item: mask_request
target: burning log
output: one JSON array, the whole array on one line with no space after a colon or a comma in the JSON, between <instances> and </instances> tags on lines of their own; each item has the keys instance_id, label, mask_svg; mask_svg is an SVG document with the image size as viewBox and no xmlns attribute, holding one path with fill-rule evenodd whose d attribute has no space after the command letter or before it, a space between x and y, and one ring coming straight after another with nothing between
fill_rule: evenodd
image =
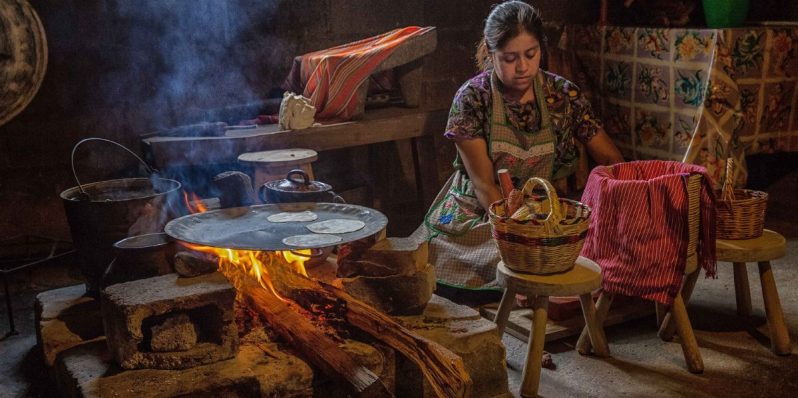
<instances>
[{"instance_id":1,"label":"burning log","mask_svg":"<svg viewBox=\"0 0 798 398\"><path fill-rule=\"evenodd\" d=\"M247 304L265 316L271 327L291 344L295 348L303 353L305 357L327 375L333 378L351 385L358 396L375 397L393 396L373 372L366 368L355 363L349 354L340 349L338 344L319 329L306 317L292 309L289 303L283 301L268 290L251 283L243 287L242 292Z\"/></svg>"},{"instance_id":2,"label":"burning log","mask_svg":"<svg viewBox=\"0 0 798 398\"><path fill-rule=\"evenodd\" d=\"M337 303L336 307L341 308L343 318L351 325L369 334L400 353L417 365L437 396L442 397L462 397L469 396L472 381L465 369L461 358L437 343L412 333L388 316L353 297L344 291L324 282L314 281L302 276L279 264L268 262L265 266L278 293L301 305L313 296L315 304L320 299L326 303ZM275 322L284 322L282 317Z\"/></svg>"},{"instance_id":3,"label":"burning log","mask_svg":"<svg viewBox=\"0 0 798 398\"><path fill-rule=\"evenodd\" d=\"M182 277L193 277L214 272L218 270L218 257L210 254L192 251L182 251L174 254L174 264L175 272Z\"/></svg>"}]
</instances>

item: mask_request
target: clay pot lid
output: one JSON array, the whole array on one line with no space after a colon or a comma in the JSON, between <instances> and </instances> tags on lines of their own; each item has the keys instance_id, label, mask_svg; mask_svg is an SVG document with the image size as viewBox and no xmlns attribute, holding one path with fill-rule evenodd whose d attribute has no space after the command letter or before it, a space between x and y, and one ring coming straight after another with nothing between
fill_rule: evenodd
<instances>
[{"instance_id":1,"label":"clay pot lid","mask_svg":"<svg viewBox=\"0 0 798 398\"><path fill-rule=\"evenodd\" d=\"M265 185L270 189L286 192L320 192L328 191L332 189L331 185L318 181L310 180L306 172L300 169L296 169L289 171L285 179L276 180L268 182Z\"/></svg>"},{"instance_id":2,"label":"clay pot lid","mask_svg":"<svg viewBox=\"0 0 798 398\"><path fill-rule=\"evenodd\" d=\"M45 32L39 17L27 1L5 1L0 3L0 62L0 87L5 87L5 93L0 96L0 127L26 108L37 92L44 78L47 65L47 45Z\"/></svg>"},{"instance_id":3,"label":"clay pot lid","mask_svg":"<svg viewBox=\"0 0 798 398\"><path fill-rule=\"evenodd\" d=\"M300 164L309 163L317 160L318 156L317 152L311 149L295 148L290 149L284 149L244 153L238 156L238 161L248 163L254 163L258 165L279 166Z\"/></svg>"}]
</instances>

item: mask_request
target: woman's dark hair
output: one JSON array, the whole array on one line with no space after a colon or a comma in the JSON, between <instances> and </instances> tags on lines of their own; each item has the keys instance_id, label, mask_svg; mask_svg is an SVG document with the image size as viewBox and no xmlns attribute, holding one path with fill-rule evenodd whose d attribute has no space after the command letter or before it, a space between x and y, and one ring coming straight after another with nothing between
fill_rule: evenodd
<instances>
[{"instance_id":1,"label":"woman's dark hair","mask_svg":"<svg viewBox=\"0 0 798 398\"><path fill-rule=\"evenodd\" d=\"M502 47L511 39L525 31L540 41L542 54L541 66L546 66L546 38L544 33L542 20L537 9L522 1L512 0L495 5L486 19L483 31L483 36L477 47L475 58L479 70L486 70L493 67L490 53Z\"/></svg>"}]
</instances>

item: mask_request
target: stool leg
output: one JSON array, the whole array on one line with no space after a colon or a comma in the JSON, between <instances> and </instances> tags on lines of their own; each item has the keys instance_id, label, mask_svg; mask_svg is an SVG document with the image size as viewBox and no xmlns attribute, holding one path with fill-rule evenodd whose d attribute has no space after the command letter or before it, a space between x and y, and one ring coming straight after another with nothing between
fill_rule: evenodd
<instances>
[{"instance_id":1,"label":"stool leg","mask_svg":"<svg viewBox=\"0 0 798 398\"><path fill-rule=\"evenodd\" d=\"M603 325L599 324L597 319L595 306L593 302L591 293L587 293L579 296L586 327L583 329L589 332L589 338L595 354L600 357L607 357L610 355L605 335L604 336Z\"/></svg>"},{"instance_id":2,"label":"stool leg","mask_svg":"<svg viewBox=\"0 0 798 398\"><path fill-rule=\"evenodd\" d=\"M742 317L750 317L752 308L750 293L750 289L747 272L746 263L736 262L733 265L733 270L735 291L737 314Z\"/></svg>"},{"instance_id":3,"label":"stool leg","mask_svg":"<svg viewBox=\"0 0 798 398\"><path fill-rule=\"evenodd\" d=\"M678 335L679 334L680 340L688 370L693 373L702 373L704 369L703 361L693 331L681 293L678 293L676 297L669 313L673 318Z\"/></svg>"},{"instance_id":4,"label":"stool leg","mask_svg":"<svg viewBox=\"0 0 798 398\"><path fill-rule=\"evenodd\" d=\"M676 328L672 319L672 312L668 312L664 314L662 323L658 332L658 336L664 341L671 341L676 330ZM687 275L681 290L681 295L685 303L688 302L694 289L698 277L700 272L700 268L688 275ZM656 303L659 307L662 304Z\"/></svg>"},{"instance_id":5,"label":"stool leg","mask_svg":"<svg viewBox=\"0 0 798 398\"><path fill-rule=\"evenodd\" d=\"M548 296L538 296L534 299L533 308L534 312L533 319L533 331L530 335L528 343L528 349L525 363L523 371L522 382L520 394L523 397L536 397L540 383L541 369L541 363L544 345L547 320Z\"/></svg>"},{"instance_id":6,"label":"stool leg","mask_svg":"<svg viewBox=\"0 0 798 398\"><path fill-rule=\"evenodd\" d=\"M614 296L604 291L602 291L598 299L596 306L596 324L603 329L603 326L612 303ZM583 355L587 355L590 353L592 346L589 336L589 332L586 325L577 341L576 348L579 353Z\"/></svg>"},{"instance_id":7,"label":"stool leg","mask_svg":"<svg viewBox=\"0 0 798 398\"><path fill-rule=\"evenodd\" d=\"M497 326L497 330L500 338L503 336L504 330L515 300L515 288L512 284L508 284L503 295L494 320Z\"/></svg>"},{"instance_id":8,"label":"stool leg","mask_svg":"<svg viewBox=\"0 0 798 398\"><path fill-rule=\"evenodd\" d=\"M771 348L774 353L778 355L789 355L791 351L789 334L785 324L785 322L770 262L765 261L758 263L760 277L766 314L771 336Z\"/></svg>"},{"instance_id":9,"label":"stool leg","mask_svg":"<svg viewBox=\"0 0 798 398\"><path fill-rule=\"evenodd\" d=\"M658 302L655 303L656 320L657 328L659 329L662 325L664 321L664 319L667 313L667 307L664 305Z\"/></svg>"}]
</instances>

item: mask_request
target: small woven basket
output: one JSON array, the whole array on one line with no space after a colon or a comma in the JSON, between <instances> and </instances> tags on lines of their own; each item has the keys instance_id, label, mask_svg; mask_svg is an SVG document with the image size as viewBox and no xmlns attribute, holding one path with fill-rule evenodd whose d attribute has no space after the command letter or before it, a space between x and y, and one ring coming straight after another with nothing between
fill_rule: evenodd
<instances>
[{"instance_id":1,"label":"small woven basket","mask_svg":"<svg viewBox=\"0 0 798 398\"><path fill-rule=\"evenodd\" d=\"M766 192L744 189L733 189L734 173L734 162L730 157L727 161L726 174L722 190L718 195L717 206L717 238L722 239L734 240L753 239L762 235L767 205L768 194Z\"/></svg>"},{"instance_id":2,"label":"small woven basket","mask_svg":"<svg viewBox=\"0 0 798 398\"><path fill-rule=\"evenodd\" d=\"M490 205L489 214L493 236L504 264L513 271L532 274L550 274L568 271L573 267L582 248L589 225L590 208L582 203L567 199L559 199L554 188L547 180L539 178L530 178L522 189L525 201L538 199L532 192L536 185L542 185L545 189L548 206L544 206L544 213L535 215L532 219L524 221L515 221L505 211L505 199L500 200Z\"/></svg>"}]
</instances>

